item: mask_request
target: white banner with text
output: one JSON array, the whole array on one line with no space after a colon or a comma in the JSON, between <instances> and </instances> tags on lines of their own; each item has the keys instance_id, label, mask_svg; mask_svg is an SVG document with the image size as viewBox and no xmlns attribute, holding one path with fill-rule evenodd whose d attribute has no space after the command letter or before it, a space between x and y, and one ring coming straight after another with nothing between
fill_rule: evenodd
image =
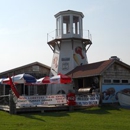
<instances>
[{"instance_id":1,"label":"white banner with text","mask_svg":"<svg viewBox=\"0 0 130 130\"><path fill-rule=\"evenodd\" d=\"M16 104L17 107L28 107L39 106L37 105L42 106L47 105L51 105L56 104L54 105L61 104L65 104L67 103L66 99L66 95L64 94L60 95L45 95L31 96L21 96L17 99Z\"/></svg>"}]
</instances>

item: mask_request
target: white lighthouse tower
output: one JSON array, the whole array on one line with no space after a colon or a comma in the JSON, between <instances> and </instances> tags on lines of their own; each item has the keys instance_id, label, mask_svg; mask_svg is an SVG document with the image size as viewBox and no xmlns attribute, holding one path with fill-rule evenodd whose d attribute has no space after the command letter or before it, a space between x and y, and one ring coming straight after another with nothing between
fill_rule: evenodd
<instances>
[{"instance_id":1,"label":"white lighthouse tower","mask_svg":"<svg viewBox=\"0 0 130 130\"><path fill-rule=\"evenodd\" d=\"M54 40L48 41L48 45L49 45L53 52L53 56L50 73L50 76L56 75L59 73L65 74L74 69L75 67L86 64L88 63L87 56L87 51L92 43L90 39L86 38L87 39L83 38L83 20L82 20L84 16L82 12L79 12L71 10L66 10L68 11L62 11L58 13L55 15L56 21L56 35ZM69 89L73 89L72 85L60 84L52 84L54 85L49 85L47 90L47 94L56 94L60 92L65 93L67 93Z\"/></svg>"}]
</instances>

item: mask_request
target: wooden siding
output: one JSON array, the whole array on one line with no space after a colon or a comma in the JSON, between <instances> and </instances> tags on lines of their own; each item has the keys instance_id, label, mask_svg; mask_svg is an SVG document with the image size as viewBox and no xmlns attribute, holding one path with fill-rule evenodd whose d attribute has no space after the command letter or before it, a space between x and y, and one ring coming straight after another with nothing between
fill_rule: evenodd
<instances>
[{"instance_id":1,"label":"wooden siding","mask_svg":"<svg viewBox=\"0 0 130 130\"><path fill-rule=\"evenodd\" d=\"M126 68L123 66L116 63L112 64L108 69L107 68L103 74L103 82L105 78L106 79L109 80L107 79L114 80L128 80L130 84L129 78L130 80L130 70L127 68Z\"/></svg>"},{"instance_id":2,"label":"wooden siding","mask_svg":"<svg viewBox=\"0 0 130 130\"><path fill-rule=\"evenodd\" d=\"M39 67L39 71L33 71L33 67L34 65L30 66L29 66L19 69L17 69L11 70L1 75L0 74L0 78L11 76L24 73L30 74L37 78L39 78L43 77L47 75L49 75L50 71L51 70L47 68L39 65L36 65Z\"/></svg>"}]
</instances>

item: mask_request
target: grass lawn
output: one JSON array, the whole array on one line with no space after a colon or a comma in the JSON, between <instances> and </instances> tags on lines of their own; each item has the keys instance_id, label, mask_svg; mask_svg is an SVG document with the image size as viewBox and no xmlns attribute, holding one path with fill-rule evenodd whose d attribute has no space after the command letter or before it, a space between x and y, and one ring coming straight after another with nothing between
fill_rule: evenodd
<instances>
[{"instance_id":1,"label":"grass lawn","mask_svg":"<svg viewBox=\"0 0 130 130\"><path fill-rule=\"evenodd\" d=\"M110 106L105 106L101 107L95 107L89 108L82 110L76 110L72 112L66 111L53 112L37 113L26 113L22 114L12 115L6 112L2 111L0 111L0 130L129 130L130 128L130 110L126 109L117 108Z\"/></svg>"}]
</instances>

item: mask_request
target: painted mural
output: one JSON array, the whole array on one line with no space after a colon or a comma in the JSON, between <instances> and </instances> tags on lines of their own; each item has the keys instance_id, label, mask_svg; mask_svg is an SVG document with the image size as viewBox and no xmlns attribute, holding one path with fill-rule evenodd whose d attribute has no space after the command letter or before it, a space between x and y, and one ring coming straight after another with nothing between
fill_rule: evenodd
<instances>
[{"instance_id":1,"label":"painted mural","mask_svg":"<svg viewBox=\"0 0 130 130\"><path fill-rule=\"evenodd\" d=\"M83 50L82 47L78 46L76 46L74 51L73 58L75 62L78 66L83 64L85 57L83 54Z\"/></svg>"},{"instance_id":2,"label":"painted mural","mask_svg":"<svg viewBox=\"0 0 130 130\"><path fill-rule=\"evenodd\" d=\"M118 100L117 93L122 90L127 89L127 88L130 89L130 85L103 85L102 88L102 102L105 103L114 103L118 102Z\"/></svg>"}]
</instances>

